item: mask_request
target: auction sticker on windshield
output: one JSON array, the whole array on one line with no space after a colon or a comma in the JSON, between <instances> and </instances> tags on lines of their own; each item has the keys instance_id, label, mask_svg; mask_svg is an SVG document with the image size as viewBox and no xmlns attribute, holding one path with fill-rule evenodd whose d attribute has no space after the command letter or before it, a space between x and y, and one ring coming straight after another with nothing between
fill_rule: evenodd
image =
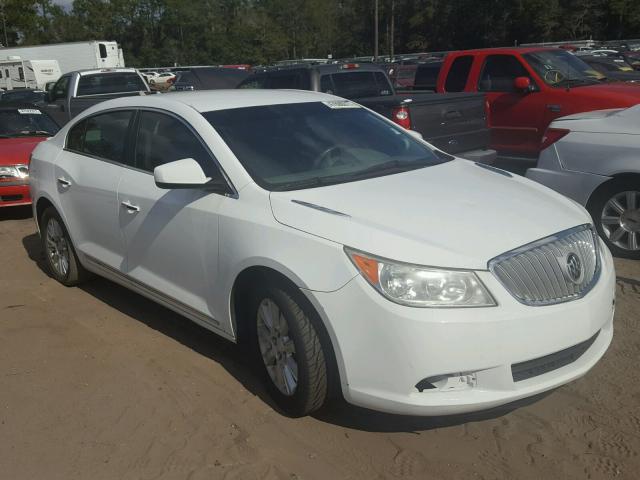
<instances>
[{"instance_id":1,"label":"auction sticker on windshield","mask_svg":"<svg viewBox=\"0 0 640 480\"><path fill-rule=\"evenodd\" d=\"M18 109L18 112L21 114L41 114L41 111L37 109Z\"/></svg>"},{"instance_id":2,"label":"auction sticker on windshield","mask_svg":"<svg viewBox=\"0 0 640 480\"><path fill-rule=\"evenodd\" d=\"M334 101L323 101L322 103L330 108L334 109L357 108L361 108L361 106L353 102L346 100L338 100Z\"/></svg>"}]
</instances>

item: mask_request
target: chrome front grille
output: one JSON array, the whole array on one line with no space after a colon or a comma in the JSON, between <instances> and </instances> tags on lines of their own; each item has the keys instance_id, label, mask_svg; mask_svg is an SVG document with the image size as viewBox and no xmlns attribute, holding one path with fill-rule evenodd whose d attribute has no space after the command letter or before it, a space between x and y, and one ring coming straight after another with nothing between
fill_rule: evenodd
<instances>
[{"instance_id":1,"label":"chrome front grille","mask_svg":"<svg viewBox=\"0 0 640 480\"><path fill-rule=\"evenodd\" d=\"M586 224L561 232L508 252L495 258L489 262L489 269L515 298L523 304L534 306L549 305L574 300L583 296L591 289L598 279L600 268L597 235L591 226Z\"/></svg>"}]
</instances>

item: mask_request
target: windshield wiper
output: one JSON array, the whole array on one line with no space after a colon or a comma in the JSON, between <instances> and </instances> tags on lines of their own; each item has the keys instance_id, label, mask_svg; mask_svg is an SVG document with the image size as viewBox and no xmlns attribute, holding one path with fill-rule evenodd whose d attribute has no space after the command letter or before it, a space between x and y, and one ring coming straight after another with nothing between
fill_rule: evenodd
<instances>
[{"instance_id":1,"label":"windshield wiper","mask_svg":"<svg viewBox=\"0 0 640 480\"><path fill-rule=\"evenodd\" d=\"M396 159L374 165L365 169L354 172L343 174L327 176L317 176L276 185L273 189L274 191L291 190L317 187L330 185L345 182L370 178L386 174L397 173L413 170L437 164L438 163L428 163L423 159L406 161Z\"/></svg>"}]
</instances>

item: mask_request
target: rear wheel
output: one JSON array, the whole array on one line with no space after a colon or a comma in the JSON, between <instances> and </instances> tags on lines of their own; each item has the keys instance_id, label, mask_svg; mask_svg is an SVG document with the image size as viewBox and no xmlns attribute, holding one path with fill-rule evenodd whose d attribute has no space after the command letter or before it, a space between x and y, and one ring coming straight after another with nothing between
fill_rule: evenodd
<instances>
[{"instance_id":1,"label":"rear wheel","mask_svg":"<svg viewBox=\"0 0 640 480\"><path fill-rule=\"evenodd\" d=\"M321 408L326 401L328 389L326 356L318 334L310 318L312 313L307 311L305 306L295 300L297 294L284 286L268 286L256 292L252 304L254 336L254 343L269 392L279 407L287 414L293 416L301 416L309 414Z\"/></svg>"},{"instance_id":2,"label":"rear wheel","mask_svg":"<svg viewBox=\"0 0 640 480\"><path fill-rule=\"evenodd\" d=\"M640 259L640 188L637 183L623 181L609 184L595 194L589 205L589 209L599 233L615 256L634 259Z\"/></svg>"},{"instance_id":3,"label":"rear wheel","mask_svg":"<svg viewBox=\"0 0 640 480\"><path fill-rule=\"evenodd\" d=\"M67 286L73 286L77 285L86 279L89 275L82 265L80 264L68 233L60 216L54 208L48 208L43 214L40 222L41 240L46 262L52 276L61 283Z\"/></svg>"}]
</instances>

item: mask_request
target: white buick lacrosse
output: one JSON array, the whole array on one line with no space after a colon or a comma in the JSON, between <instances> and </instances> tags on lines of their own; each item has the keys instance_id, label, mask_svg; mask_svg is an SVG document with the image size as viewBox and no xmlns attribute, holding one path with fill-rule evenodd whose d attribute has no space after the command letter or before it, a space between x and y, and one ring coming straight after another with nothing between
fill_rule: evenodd
<instances>
[{"instance_id":1,"label":"white buick lacrosse","mask_svg":"<svg viewBox=\"0 0 640 480\"><path fill-rule=\"evenodd\" d=\"M124 98L106 101L84 112L35 150L30 171L34 213L51 275L67 286L77 285L92 272L137 291L230 340L249 344L275 402L288 415L305 415L322 407L331 395L340 395L353 404L393 413L425 415L451 414L489 408L557 387L585 374L603 355L612 339L615 273L611 255L593 229L588 213L581 206L538 184L494 168L451 157L384 118L349 101L321 93L294 91L235 90Z\"/></svg>"}]
</instances>

